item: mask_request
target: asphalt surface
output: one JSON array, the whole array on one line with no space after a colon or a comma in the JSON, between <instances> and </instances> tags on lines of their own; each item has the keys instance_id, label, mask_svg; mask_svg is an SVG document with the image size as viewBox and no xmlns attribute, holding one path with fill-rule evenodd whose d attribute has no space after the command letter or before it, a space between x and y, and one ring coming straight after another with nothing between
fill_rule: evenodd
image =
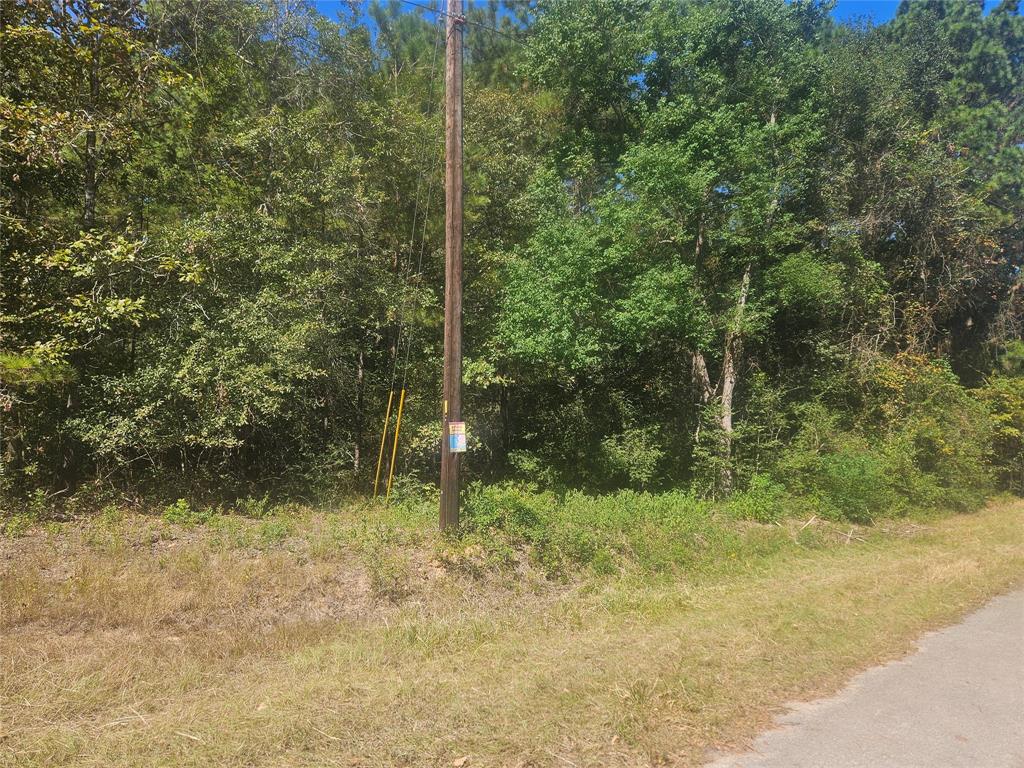
<instances>
[{"instance_id":1,"label":"asphalt surface","mask_svg":"<svg viewBox=\"0 0 1024 768\"><path fill-rule=\"evenodd\" d=\"M707 768L1024 768L1024 590L998 597L958 625L922 637L918 651L905 659L872 669L856 677L843 691L831 698L793 706L791 712L777 721L777 728L760 736L747 754L722 756Z\"/></svg>"}]
</instances>

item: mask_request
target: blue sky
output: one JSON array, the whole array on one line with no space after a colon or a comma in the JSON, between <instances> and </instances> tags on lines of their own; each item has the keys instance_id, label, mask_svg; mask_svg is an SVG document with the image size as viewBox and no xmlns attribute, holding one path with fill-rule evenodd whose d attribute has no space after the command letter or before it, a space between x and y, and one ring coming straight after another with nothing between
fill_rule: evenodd
<instances>
[{"instance_id":1,"label":"blue sky","mask_svg":"<svg viewBox=\"0 0 1024 768\"><path fill-rule=\"evenodd\" d=\"M837 0L833 15L837 20L854 20L862 17L870 19L874 23L882 23L892 18L899 4L899 0ZM341 0L313 0L320 12L333 18L342 4ZM986 0L986 7L991 8L998 4L998 0ZM427 0L420 0L423 4L427 4ZM474 0L465 0L470 3Z\"/></svg>"},{"instance_id":2,"label":"blue sky","mask_svg":"<svg viewBox=\"0 0 1024 768\"><path fill-rule=\"evenodd\" d=\"M882 23L892 18L899 4L898 0L838 0L832 16L840 20L849 20L861 17L870 17L874 23ZM985 5L988 10L998 5L998 0L986 0Z\"/></svg>"},{"instance_id":3,"label":"blue sky","mask_svg":"<svg viewBox=\"0 0 1024 768\"><path fill-rule=\"evenodd\" d=\"M838 0L836 7L833 14L837 19L847 19L862 16L871 17L875 23L883 22L892 17L899 4L899 0ZM341 6L341 0L314 0L315 5L325 15L333 17Z\"/></svg>"},{"instance_id":4,"label":"blue sky","mask_svg":"<svg viewBox=\"0 0 1024 768\"><path fill-rule=\"evenodd\" d=\"M869 17L875 23L880 23L889 20L894 14L898 6L898 0L838 0L832 16L841 20L854 19L858 17Z\"/></svg>"}]
</instances>

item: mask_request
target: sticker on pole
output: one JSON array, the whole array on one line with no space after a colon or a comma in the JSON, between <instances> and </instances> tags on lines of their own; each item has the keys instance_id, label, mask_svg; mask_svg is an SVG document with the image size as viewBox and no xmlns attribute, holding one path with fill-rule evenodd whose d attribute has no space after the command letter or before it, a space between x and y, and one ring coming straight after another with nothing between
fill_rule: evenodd
<instances>
[{"instance_id":1,"label":"sticker on pole","mask_svg":"<svg viewBox=\"0 0 1024 768\"><path fill-rule=\"evenodd\" d=\"M466 453L466 435L465 422L449 422L449 453Z\"/></svg>"}]
</instances>

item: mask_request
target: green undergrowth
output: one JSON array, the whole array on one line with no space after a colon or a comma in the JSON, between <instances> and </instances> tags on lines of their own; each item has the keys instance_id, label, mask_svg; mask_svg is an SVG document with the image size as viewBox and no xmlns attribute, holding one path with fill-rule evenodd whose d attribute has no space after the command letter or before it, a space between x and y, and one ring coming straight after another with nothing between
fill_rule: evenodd
<instances>
[{"instance_id":1,"label":"green undergrowth","mask_svg":"<svg viewBox=\"0 0 1024 768\"><path fill-rule=\"evenodd\" d=\"M516 567L526 562L554 578L565 578L583 569L600 575L629 572L666 573L724 567L732 561L771 555L782 549L819 546L830 536L871 536L869 523L884 516L863 505L845 514L837 513L833 498L822 495L796 495L768 477L757 477L746 490L735 493L726 501L715 502L681 491L658 493L627 491L597 496L574 491L560 495L514 484L472 486L464 501L460 534L446 539L447 554L454 563L479 569ZM965 509L960 500L948 505L915 506L901 498L886 517L921 517ZM798 520L819 523L800 527Z\"/></svg>"},{"instance_id":2,"label":"green undergrowth","mask_svg":"<svg viewBox=\"0 0 1024 768\"><path fill-rule=\"evenodd\" d=\"M254 498L220 506L204 506L181 498L138 515L114 503L71 522L48 519L40 501L4 521L4 534L14 538L40 529L47 534L76 533L92 547L109 551L185 538L212 550L284 550L315 559L348 558L363 563L374 595L396 601L410 594L418 570L432 563L474 578L533 576L556 581L617 575L668 575L714 571L766 561L779 552L822 547L839 539L862 541L878 534L870 523L885 518L947 514L969 508L961 497L942 505L935 494L923 496L929 503L916 505L893 489L901 474L874 465L878 455L859 445L830 454L841 468L832 475L819 467L816 484L797 494L774 476L756 475L725 501L708 500L686 491L644 492L626 490L597 496L576 490L558 493L522 483L472 484L464 493L460 529L443 535L437 532L437 494L434 488L407 482L397 485L388 503L365 498L319 507Z\"/></svg>"}]
</instances>

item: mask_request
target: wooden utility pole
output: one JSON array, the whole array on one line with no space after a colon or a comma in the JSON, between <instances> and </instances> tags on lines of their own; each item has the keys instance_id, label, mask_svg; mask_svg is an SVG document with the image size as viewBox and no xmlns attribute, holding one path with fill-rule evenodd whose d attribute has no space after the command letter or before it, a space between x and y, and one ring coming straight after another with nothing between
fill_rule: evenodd
<instances>
[{"instance_id":1,"label":"wooden utility pole","mask_svg":"<svg viewBox=\"0 0 1024 768\"><path fill-rule=\"evenodd\" d=\"M440 497L440 530L457 526L459 521L459 506L461 453L453 452L450 425L461 421L462 337L462 281L463 191L462 105L463 95L463 0L447 0L446 43L445 177L446 181L445 240L446 251L442 429Z\"/></svg>"}]
</instances>

